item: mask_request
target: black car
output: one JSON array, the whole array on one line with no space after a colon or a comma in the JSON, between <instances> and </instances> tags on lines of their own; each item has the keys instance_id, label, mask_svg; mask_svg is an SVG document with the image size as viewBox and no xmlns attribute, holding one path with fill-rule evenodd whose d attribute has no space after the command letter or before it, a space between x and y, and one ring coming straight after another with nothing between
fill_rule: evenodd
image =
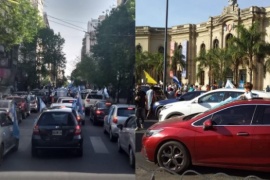
<instances>
[{"instance_id":1,"label":"black car","mask_svg":"<svg viewBox=\"0 0 270 180\"><path fill-rule=\"evenodd\" d=\"M111 106L111 102L109 102L105 100L100 100L102 101L97 101L90 109L90 120L94 123L92 124L97 125L99 123L104 123L104 119L105 115L108 115L110 106Z\"/></svg>"},{"instance_id":2,"label":"black car","mask_svg":"<svg viewBox=\"0 0 270 180\"><path fill-rule=\"evenodd\" d=\"M82 157L83 153L83 139L81 127L78 123L72 112L72 109L68 108L63 109L50 109L43 112L35 122L32 135L32 149L31 153L33 157L38 156L38 150L55 149L66 149L75 150L78 156Z\"/></svg>"}]
</instances>

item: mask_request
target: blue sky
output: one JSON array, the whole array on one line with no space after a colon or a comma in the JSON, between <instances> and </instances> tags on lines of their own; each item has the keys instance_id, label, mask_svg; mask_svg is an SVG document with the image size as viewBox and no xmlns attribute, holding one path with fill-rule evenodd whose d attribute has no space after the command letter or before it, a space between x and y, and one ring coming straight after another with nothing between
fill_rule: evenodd
<instances>
[{"instance_id":1,"label":"blue sky","mask_svg":"<svg viewBox=\"0 0 270 180\"><path fill-rule=\"evenodd\" d=\"M49 15L48 19L49 19L50 28L54 30L55 33L60 33L65 40L65 44L63 50L66 55L67 62L66 75L70 75L72 71L75 67L76 61L80 56L82 45L82 40L85 34L86 33L82 32L87 30L87 22L93 19L97 19L99 15L104 15L104 12L112 8L116 4L116 0L44 0L44 11ZM78 26L76 27L72 26L74 28L65 27L71 24ZM70 24L65 23L63 21L70 23ZM63 23L65 25L59 25Z\"/></svg>"},{"instance_id":2,"label":"blue sky","mask_svg":"<svg viewBox=\"0 0 270 180\"><path fill-rule=\"evenodd\" d=\"M180 0L169 0L168 21L168 25L169 27L177 25L188 24L197 24L208 21L209 17L214 16L221 15L222 11L223 11L224 7L228 6L228 0L186 0L188 1ZM165 27L165 18L166 4L166 0L136 0L136 26L144 26L161 27ZM252 6L265 7L270 7L270 0L238 0L237 2L240 9L248 8Z\"/></svg>"}]
</instances>

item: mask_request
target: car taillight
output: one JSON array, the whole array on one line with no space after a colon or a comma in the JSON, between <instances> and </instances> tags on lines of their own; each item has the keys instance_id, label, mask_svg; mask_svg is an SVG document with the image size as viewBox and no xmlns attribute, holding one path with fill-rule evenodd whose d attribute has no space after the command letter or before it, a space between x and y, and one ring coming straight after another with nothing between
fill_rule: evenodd
<instances>
[{"instance_id":1,"label":"car taillight","mask_svg":"<svg viewBox=\"0 0 270 180\"><path fill-rule=\"evenodd\" d=\"M77 125L75 129L74 135L75 134L76 135L80 135L81 133L81 129L79 125Z\"/></svg>"},{"instance_id":2,"label":"car taillight","mask_svg":"<svg viewBox=\"0 0 270 180\"><path fill-rule=\"evenodd\" d=\"M117 117L113 117L113 121L116 125L118 121Z\"/></svg>"},{"instance_id":3,"label":"car taillight","mask_svg":"<svg viewBox=\"0 0 270 180\"><path fill-rule=\"evenodd\" d=\"M88 99L85 101L88 103L90 103L90 100Z\"/></svg>"},{"instance_id":4,"label":"car taillight","mask_svg":"<svg viewBox=\"0 0 270 180\"><path fill-rule=\"evenodd\" d=\"M134 110L133 109L132 107L130 107L126 109L130 110Z\"/></svg>"},{"instance_id":5,"label":"car taillight","mask_svg":"<svg viewBox=\"0 0 270 180\"><path fill-rule=\"evenodd\" d=\"M39 129L38 125L35 125L33 129L33 134L35 135L39 135Z\"/></svg>"},{"instance_id":6,"label":"car taillight","mask_svg":"<svg viewBox=\"0 0 270 180\"><path fill-rule=\"evenodd\" d=\"M79 116L77 116L77 121L80 121L81 119L81 117Z\"/></svg>"},{"instance_id":7,"label":"car taillight","mask_svg":"<svg viewBox=\"0 0 270 180\"><path fill-rule=\"evenodd\" d=\"M98 110L97 109L96 114L98 114L98 115L103 113L103 111Z\"/></svg>"}]
</instances>

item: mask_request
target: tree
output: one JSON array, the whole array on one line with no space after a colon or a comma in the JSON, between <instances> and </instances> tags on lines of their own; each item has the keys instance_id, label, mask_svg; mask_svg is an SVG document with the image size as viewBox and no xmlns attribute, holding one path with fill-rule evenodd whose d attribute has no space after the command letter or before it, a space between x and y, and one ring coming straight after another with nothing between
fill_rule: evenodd
<instances>
[{"instance_id":1,"label":"tree","mask_svg":"<svg viewBox=\"0 0 270 180\"><path fill-rule=\"evenodd\" d=\"M266 53L270 52L269 46L270 45L260 38L265 34L263 32L259 31L259 29L260 25L258 21L255 21L249 28L245 28L244 25L238 25L237 28L238 37L234 37L232 38L232 42L236 45L244 56L242 57L247 60L247 64L250 77L250 78L249 82L253 82L253 71L257 71L257 63L260 63L260 60L265 57Z\"/></svg>"},{"instance_id":2,"label":"tree","mask_svg":"<svg viewBox=\"0 0 270 180\"><path fill-rule=\"evenodd\" d=\"M39 28L43 26L42 19L42 17L38 14L38 10L32 6L29 0L22 0L17 4L6 0L2 0L0 4L0 44L3 44L6 48L10 49L13 45L18 45L23 42L30 42L34 40L35 36L38 32Z\"/></svg>"}]
</instances>

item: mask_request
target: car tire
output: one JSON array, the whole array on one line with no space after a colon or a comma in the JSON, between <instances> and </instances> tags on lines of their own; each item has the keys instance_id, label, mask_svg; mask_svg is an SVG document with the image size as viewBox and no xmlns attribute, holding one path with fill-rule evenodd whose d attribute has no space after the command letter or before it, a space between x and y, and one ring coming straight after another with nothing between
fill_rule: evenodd
<instances>
[{"instance_id":1,"label":"car tire","mask_svg":"<svg viewBox=\"0 0 270 180\"><path fill-rule=\"evenodd\" d=\"M83 155L83 147L80 147L77 151L77 155L78 157L82 157Z\"/></svg>"},{"instance_id":2,"label":"car tire","mask_svg":"<svg viewBox=\"0 0 270 180\"><path fill-rule=\"evenodd\" d=\"M191 162L191 158L188 151L184 145L179 142L174 141L171 141L164 143L159 149L157 153L157 161L159 166L162 167L166 168L176 173L180 173L184 171L190 166ZM176 158L175 159L175 156L181 154L183 155ZM167 165L168 162L171 161L170 166ZM177 163L177 164L174 163L178 162ZM172 151L173 149L173 153ZM169 158L168 156L169 154ZM180 159L180 163L179 161Z\"/></svg>"},{"instance_id":3,"label":"car tire","mask_svg":"<svg viewBox=\"0 0 270 180\"><path fill-rule=\"evenodd\" d=\"M123 150L120 143L120 139L118 138L117 144L118 150L119 153L123 153Z\"/></svg>"},{"instance_id":4,"label":"car tire","mask_svg":"<svg viewBox=\"0 0 270 180\"><path fill-rule=\"evenodd\" d=\"M113 135L111 128L110 127L109 134L109 138L111 142L115 142L115 138L116 139Z\"/></svg>"},{"instance_id":5,"label":"car tire","mask_svg":"<svg viewBox=\"0 0 270 180\"><path fill-rule=\"evenodd\" d=\"M38 155L38 150L33 146L32 145L31 152L32 157L37 157Z\"/></svg>"},{"instance_id":6,"label":"car tire","mask_svg":"<svg viewBox=\"0 0 270 180\"><path fill-rule=\"evenodd\" d=\"M4 156L4 146L5 145L1 144L0 149L0 165L2 165Z\"/></svg>"},{"instance_id":7,"label":"car tire","mask_svg":"<svg viewBox=\"0 0 270 180\"><path fill-rule=\"evenodd\" d=\"M129 165L133 168L135 168L135 156L131 147L129 149Z\"/></svg>"},{"instance_id":8,"label":"car tire","mask_svg":"<svg viewBox=\"0 0 270 180\"><path fill-rule=\"evenodd\" d=\"M18 151L19 145L19 139L16 138L15 141L15 145L13 149L15 152Z\"/></svg>"}]
</instances>

